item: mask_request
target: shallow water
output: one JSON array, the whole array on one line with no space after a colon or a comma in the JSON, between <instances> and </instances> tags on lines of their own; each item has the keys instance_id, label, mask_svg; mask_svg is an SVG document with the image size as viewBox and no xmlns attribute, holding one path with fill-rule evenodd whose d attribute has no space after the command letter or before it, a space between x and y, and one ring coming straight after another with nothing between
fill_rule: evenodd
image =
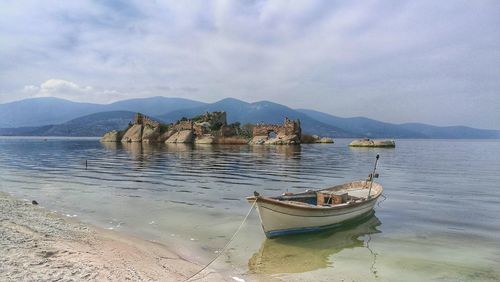
<instances>
[{"instance_id":1,"label":"shallow water","mask_svg":"<svg viewBox=\"0 0 500 282\"><path fill-rule=\"evenodd\" d=\"M248 280L280 278L290 281L374 280L385 281L421 281L425 280L462 281L500 281L500 141L398 140L396 149L368 149L347 147L349 140L338 139L335 144L291 146L206 146L127 144L101 144L95 139L1 138L0 143L0 189L25 199L35 199L47 208L105 228L113 229L164 243L186 257L201 263L208 262L233 234L250 207L243 198L256 190L265 195L280 194L285 191L298 192L312 188L319 188L363 178L371 171L376 153L381 155L379 170L386 200L381 199L373 217L338 230L331 230L311 235L301 235L268 240L263 234L255 210L228 250L212 265L216 269Z\"/></svg>"}]
</instances>

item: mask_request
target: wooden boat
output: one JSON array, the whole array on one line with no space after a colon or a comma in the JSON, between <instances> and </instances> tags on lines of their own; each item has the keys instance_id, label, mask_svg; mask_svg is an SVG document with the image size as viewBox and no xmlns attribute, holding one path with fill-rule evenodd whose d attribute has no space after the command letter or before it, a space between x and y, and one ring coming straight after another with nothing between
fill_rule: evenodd
<instances>
[{"instance_id":1,"label":"wooden boat","mask_svg":"<svg viewBox=\"0 0 500 282\"><path fill-rule=\"evenodd\" d=\"M383 191L382 186L378 183L374 182L373 179L379 176L374 172L369 175L368 179L346 183L328 188L316 190L310 190L300 193L284 193L283 195L275 197L265 197L255 192L253 197L246 197L247 201L256 205L265 235L269 238L284 235L319 231L324 229L336 227L345 223L372 213L374 205Z\"/></svg>"}]
</instances>

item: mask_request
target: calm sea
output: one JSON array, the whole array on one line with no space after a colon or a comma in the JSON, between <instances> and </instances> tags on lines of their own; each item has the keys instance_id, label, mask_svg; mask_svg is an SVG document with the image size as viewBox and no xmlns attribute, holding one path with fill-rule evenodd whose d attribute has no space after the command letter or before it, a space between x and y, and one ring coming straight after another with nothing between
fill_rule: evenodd
<instances>
[{"instance_id":1,"label":"calm sea","mask_svg":"<svg viewBox=\"0 0 500 282\"><path fill-rule=\"evenodd\" d=\"M35 199L47 209L102 227L164 243L182 255L201 264L208 262L233 234L250 207L244 198L256 191L264 195L276 195L286 191L297 192L365 178L372 168L376 153L380 153L379 171L385 197L380 199L374 216L356 225L315 234L294 236L268 240L263 234L255 210L230 247L213 265L215 269L248 280L268 280L275 278L290 281L374 281L500 281L500 141L398 140L396 149L354 149L347 146L349 140L338 139L335 144L289 146L204 146L125 144L101 144L97 139L15 138L1 138L0 143L0 190L25 199Z\"/></svg>"}]
</instances>

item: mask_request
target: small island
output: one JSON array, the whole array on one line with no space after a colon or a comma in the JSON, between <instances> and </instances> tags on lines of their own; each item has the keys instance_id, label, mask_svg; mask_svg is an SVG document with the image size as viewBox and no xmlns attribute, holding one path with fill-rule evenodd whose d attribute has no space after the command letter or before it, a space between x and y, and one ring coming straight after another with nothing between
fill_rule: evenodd
<instances>
[{"instance_id":1,"label":"small island","mask_svg":"<svg viewBox=\"0 0 500 282\"><path fill-rule=\"evenodd\" d=\"M129 123L128 127L121 131L115 130L108 132L101 138L101 142L134 142L157 143L177 143L200 144L244 144L259 145L263 144L272 145L296 145L302 143L333 143L333 139L325 137L314 136L308 139L309 135L303 134L300 124L300 120L292 120L285 117L284 124L246 124L242 126L239 122L228 124L227 119L226 112L222 111L216 112L208 112L204 114L196 116L190 119L184 118L170 124L163 124L140 113L136 114L133 121Z\"/></svg>"},{"instance_id":2,"label":"small island","mask_svg":"<svg viewBox=\"0 0 500 282\"><path fill-rule=\"evenodd\" d=\"M361 139L352 141L349 145L349 147L367 147L386 148L395 148L395 141L393 140L374 140L367 138L363 139Z\"/></svg>"}]
</instances>

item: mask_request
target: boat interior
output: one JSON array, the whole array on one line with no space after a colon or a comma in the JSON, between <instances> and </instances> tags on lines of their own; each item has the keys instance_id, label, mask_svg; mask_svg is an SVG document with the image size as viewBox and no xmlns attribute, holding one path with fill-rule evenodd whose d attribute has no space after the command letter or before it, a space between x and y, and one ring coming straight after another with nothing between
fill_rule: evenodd
<instances>
[{"instance_id":1,"label":"boat interior","mask_svg":"<svg viewBox=\"0 0 500 282\"><path fill-rule=\"evenodd\" d=\"M283 195L275 197L271 197L271 199L286 202L290 204L306 206L317 206L328 207L340 205L345 205L365 201L368 197L370 182L366 181L358 181L340 185L325 189L317 190L307 190L306 192L298 193L285 192ZM378 183L373 183L371 193L372 197L376 196L381 192L381 187Z\"/></svg>"}]
</instances>

